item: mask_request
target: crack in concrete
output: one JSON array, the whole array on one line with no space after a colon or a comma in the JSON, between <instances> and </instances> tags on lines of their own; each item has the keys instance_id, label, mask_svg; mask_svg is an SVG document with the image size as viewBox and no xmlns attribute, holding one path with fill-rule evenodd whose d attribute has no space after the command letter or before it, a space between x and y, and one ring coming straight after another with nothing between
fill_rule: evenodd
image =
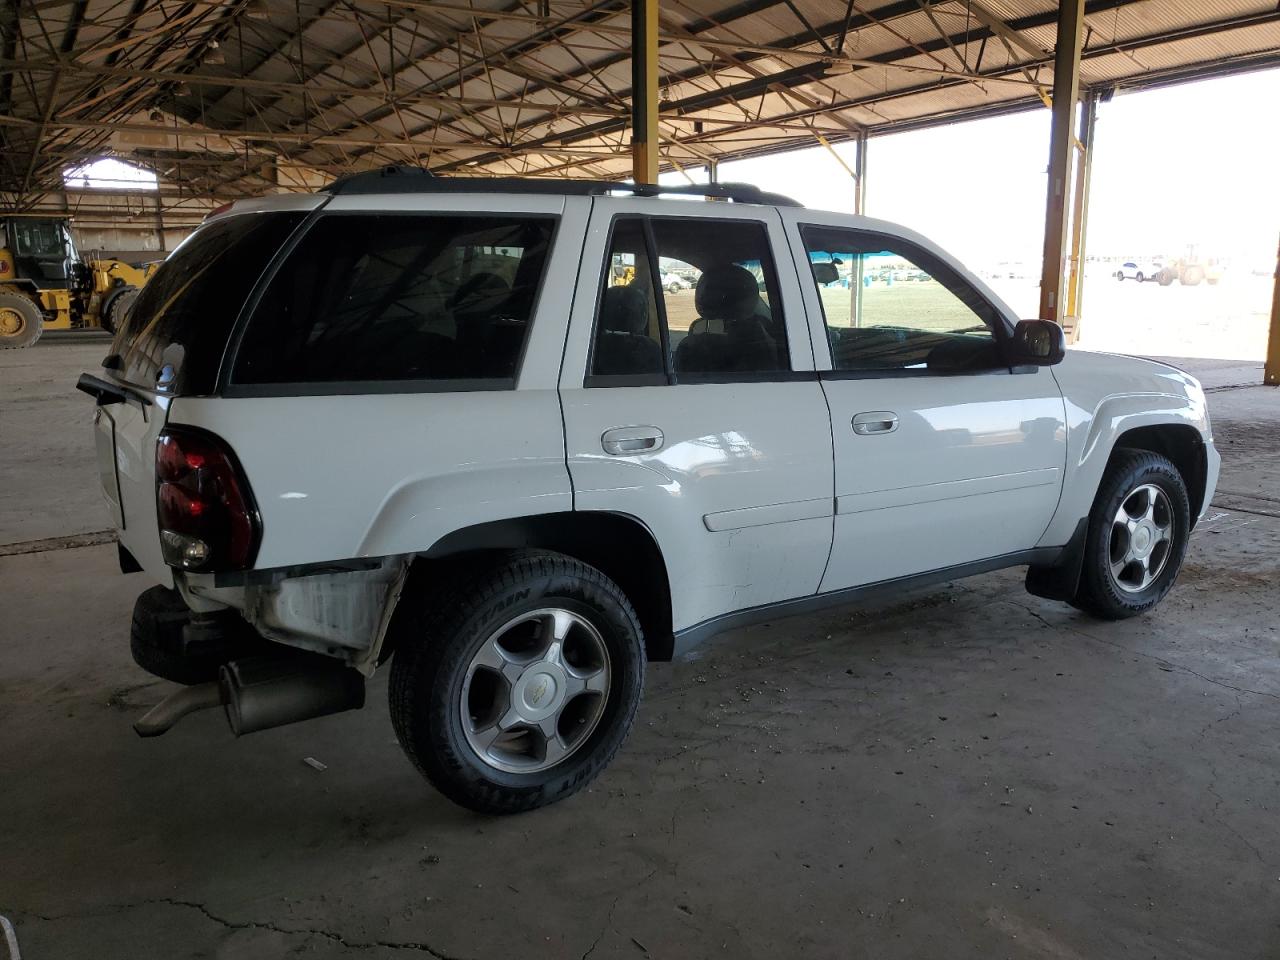
<instances>
[{"instance_id":1,"label":"crack in concrete","mask_svg":"<svg viewBox=\"0 0 1280 960\"><path fill-rule=\"evenodd\" d=\"M112 529L65 536L0 544L0 557L16 556L60 550L67 550L116 542L116 532Z\"/></svg>"},{"instance_id":2,"label":"crack in concrete","mask_svg":"<svg viewBox=\"0 0 1280 960\"><path fill-rule=\"evenodd\" d=\"M580 960L588 960L595 951L607 933L611 931L616 932L613 928L613 918L617 907L624 894L638 889L654 877L658 872L659 867L655 867L648 874L614 897L600 931L588 949L581 955Z\"/></svg>"},{"instance_id":3,"label":"crack in concrete","mask_svg":"<svg viewBox=\"0 0 1280 960\"><path fill-rule=\"evenodd\" d=\"M348 940L340 934L320 928L290 928L271 922L229 920L214 913L201 903L168 897L148 899L116 905L92 911L54 915L45 915L28 911L14 911L50 923L103 916L109 916L149 906L161 905L194 910L210 921L228 930L264 930L289 936L315 936L354 950L386 949L419 952L440 960L463 960L461 958L440 952L425 942L378 940L366 942Z\"/></svg>"},{"instance_id":4,"label":"crack in concrete","mask_svg":"<svg viewBox=\"0 0 1280 960\"><path fill-rule=\"evenodd\" d=\"M580 960L588 960L595 951L605 935L612 929L612 924L614 913L621 898L621 893L613 899L604 924L589 948L582 954Z\"/></svg>"}]
</instances>

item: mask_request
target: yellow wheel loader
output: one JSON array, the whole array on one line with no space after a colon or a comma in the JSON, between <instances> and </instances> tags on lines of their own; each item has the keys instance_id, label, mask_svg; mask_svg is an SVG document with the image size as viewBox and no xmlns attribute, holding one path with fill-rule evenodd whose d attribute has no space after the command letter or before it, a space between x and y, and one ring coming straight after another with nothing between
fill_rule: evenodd
<instances>
[{"instance_id":1,"label":"yellow wheel loader","mask_svg":"<svg viewBox=\"0 0 1280 960\"><path fill-rule=\"evenodd\" d=\"M154 263L139 267L114 258L81 260L73 242L67 218L0 212L0 348L23 348L36 342L44 330L103 329L113 332L158 264Z\"/></svg>"}]
</instances>

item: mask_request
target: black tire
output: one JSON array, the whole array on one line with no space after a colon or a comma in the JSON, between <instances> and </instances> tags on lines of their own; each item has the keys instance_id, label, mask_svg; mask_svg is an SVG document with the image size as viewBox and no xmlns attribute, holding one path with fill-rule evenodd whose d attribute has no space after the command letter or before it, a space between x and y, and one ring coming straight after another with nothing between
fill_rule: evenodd
<instances>
[{"instance_id":1,"label":"black tire","mask_svg":"<svg viewBox=\"0 0 1280 960\"><path fill-rule=\"evenodd\" d=\"M140 292L138 288L130 286L121 286L107 294L102 303L100 314L100 323L103 329L111 333L115 333L119 329L132 305Z\"/></svg>"},{"instance_id":2,"label":"black tire","mask_svg":"<svg viewBox=\"0 0 1280 960\"><path fill-rule=\"evenodd\" d=\"M643 634L634 610L620 588L597 569L560 554L534 552L507 555L454 579L453 583L419 599L416 605L397 613L392 636L395 647L389 691L391 717L401 747L424 777L449 799L469 809L488 814L510 814L530 810L570 796L593 780L618 752L629 732L641 697L645 667ZM609 652L610 682L597 723L581 744L557 764L537 772L509 772L495 768L472 749L462 725L463 688L470 662L487 640L512 618L553 604L585 618L598 632Z\"/></svg>"},{"instance_id":3,"label":"black tire","mask_svg":"<svg viewBox=\"0 0 1280 960\"><path fill-rule=\"evenodd\" d=\"M1116 279L1121 282L1123 282L1125 278L1123 271L1117 271L1116 275Z\"/></svg>"},{"instance_id":4,"label":"black tire","mask_svg":"<svg viewBox=\"0 0 1280 960\"><path fill-rule=\"evenodd\" d=\"M679 284L675 283L671 283L668 287L668 292L672 295L677 294L681 288Z\"/></svg>"},{"instance_id":5,"label":"black tire","mask_svg":"<svg viewBox=\"0 0 1280 960\"><path fill-rule=\"evenodd\" d=\"M131 625L130 648L135 664L155 676L183 685L195 685L219 679L219 669L232 659L265 650L269 644L236 615L229 612L217 620L202 621L214 627L214 642L194 653L184 642L183 629L192 619L192 613L176 590L156 585L143 592L135 603Z\"/></svg>"},{"instance_id":6,"label":"black tire","mask_svg":"<svg viewBox=\"0 0 1280 960\"><path fill-rule=\"evenodd\" d=\"M1141 614L1158 604L1172 587L1185 557L1191 522L1190 502L1184 479L1171 461L1151 451L1123 448L1115 451L1102 479L1089 519L1088 532L1079 589L1073 605L1101 619L1118 620ZM1144 485L1150 485L1165 493L1172 512L1172 542L1158 574L1146 588L1136 592L1122 589L1111 572L1114 519L1133 490Z\"/></svg>"},{"instance_id":7,"label":"black tire","mask_svg":"<svg viewBox=\"0 0 1280 960\"><path fill-rule=\"evenodd\" d=\"M1136 281L1140 283L1144 282L1145 278L1143 272L1139 271L1135 277Z\"/></svg>"},{"instance_id":8,"label":"black tire","mask_svg":"<svg viewBox=\"0 0 1280 960\"><path fill-rule=\"evenodd\" d=\"M0 291L0 349L18 349L30 346L38 341L43 331L43 314L37 303L26 295L10 291Z\"/></svg>"},{"instance_id":9,"label":"black tire","mask_svg":"<svg viewBox=\"0 0 1280 960\"><path fill-rule=\"evenodd\" d=\"M135 603L131 625L130 648L135 663L155 676L181 684L192 685L216 679L218 666L195 662L181 654L181 634L183 626L190 620L191 613L177 591L156 585L143 592Z\"/></svg>"}]
</instances>

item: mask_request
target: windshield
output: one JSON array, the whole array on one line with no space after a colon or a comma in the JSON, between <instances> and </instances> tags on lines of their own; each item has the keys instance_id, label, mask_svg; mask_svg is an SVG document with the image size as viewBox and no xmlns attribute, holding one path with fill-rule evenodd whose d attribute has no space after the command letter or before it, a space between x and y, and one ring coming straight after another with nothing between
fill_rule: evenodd
<instances>
[{"instance_id":1,"label":"windshield","mask_svg":"<svg viewBox=\"0 0 1280 960\"><path fill-rule=\"evenodd\" d=\"M65 244L62 226L59 221L18 218L10 222L16 251L19 256L30 257L61 257L65 255Z\"/></svg>"},{"instance_id":2,"label":"windshield","mask_svg":"<svg viewBox=\"0 0 1280 960\"><path fill-rule=\"evenodd\" d=\"M261 274L304 216L300 213L271 212L225 217L200 228L172 253L141 292L114 339L108 363L122 380L151 389L164 370L167 390L188 393L211 393L221 359L239 313Z\"/></svg>"}]
</instances>

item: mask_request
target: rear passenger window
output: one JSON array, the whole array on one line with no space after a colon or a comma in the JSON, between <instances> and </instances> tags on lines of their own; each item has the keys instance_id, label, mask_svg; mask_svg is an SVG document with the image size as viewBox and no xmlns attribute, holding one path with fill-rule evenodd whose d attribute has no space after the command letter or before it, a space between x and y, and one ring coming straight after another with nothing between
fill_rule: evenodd
<instances>
[{"instance_id":1,"label":"rear passenger window","mask_svg":"<svg viewBox=\"0 0 1280 960\"><path fill-rule=\"evenodd\" d=\"M593 377L647 378L654 383L666 382L666 368L654 280L643 220L632 218L618 221L612 235L599 307L590 370Z\"/></svg>"},{"instance_id":2,"label":"rear passenger window","mask_svg":"<svg viewBox=\"0 0 1280 960\"><path fill-rule=\"evenodd\" d=\"M762 223L738 220L627 217L616 220L606 263L590 368L591 386L763 379L790 370L790 358L767 231Z\"/></svg>"},{"instance_id":3,"label":"rear passenger window","mask_svg":"<svg viewBox=\"0 0 1280 960\"><path fill-rule=\"evenodd\" d=\"M487 381L491 385L512 385L526 340L555 225L550 218L491 216L332 215L317 220L275 275L255 310L237 355L232 381L241 384L355 383L377 381Z\"/></svg>"}]
</instances>

